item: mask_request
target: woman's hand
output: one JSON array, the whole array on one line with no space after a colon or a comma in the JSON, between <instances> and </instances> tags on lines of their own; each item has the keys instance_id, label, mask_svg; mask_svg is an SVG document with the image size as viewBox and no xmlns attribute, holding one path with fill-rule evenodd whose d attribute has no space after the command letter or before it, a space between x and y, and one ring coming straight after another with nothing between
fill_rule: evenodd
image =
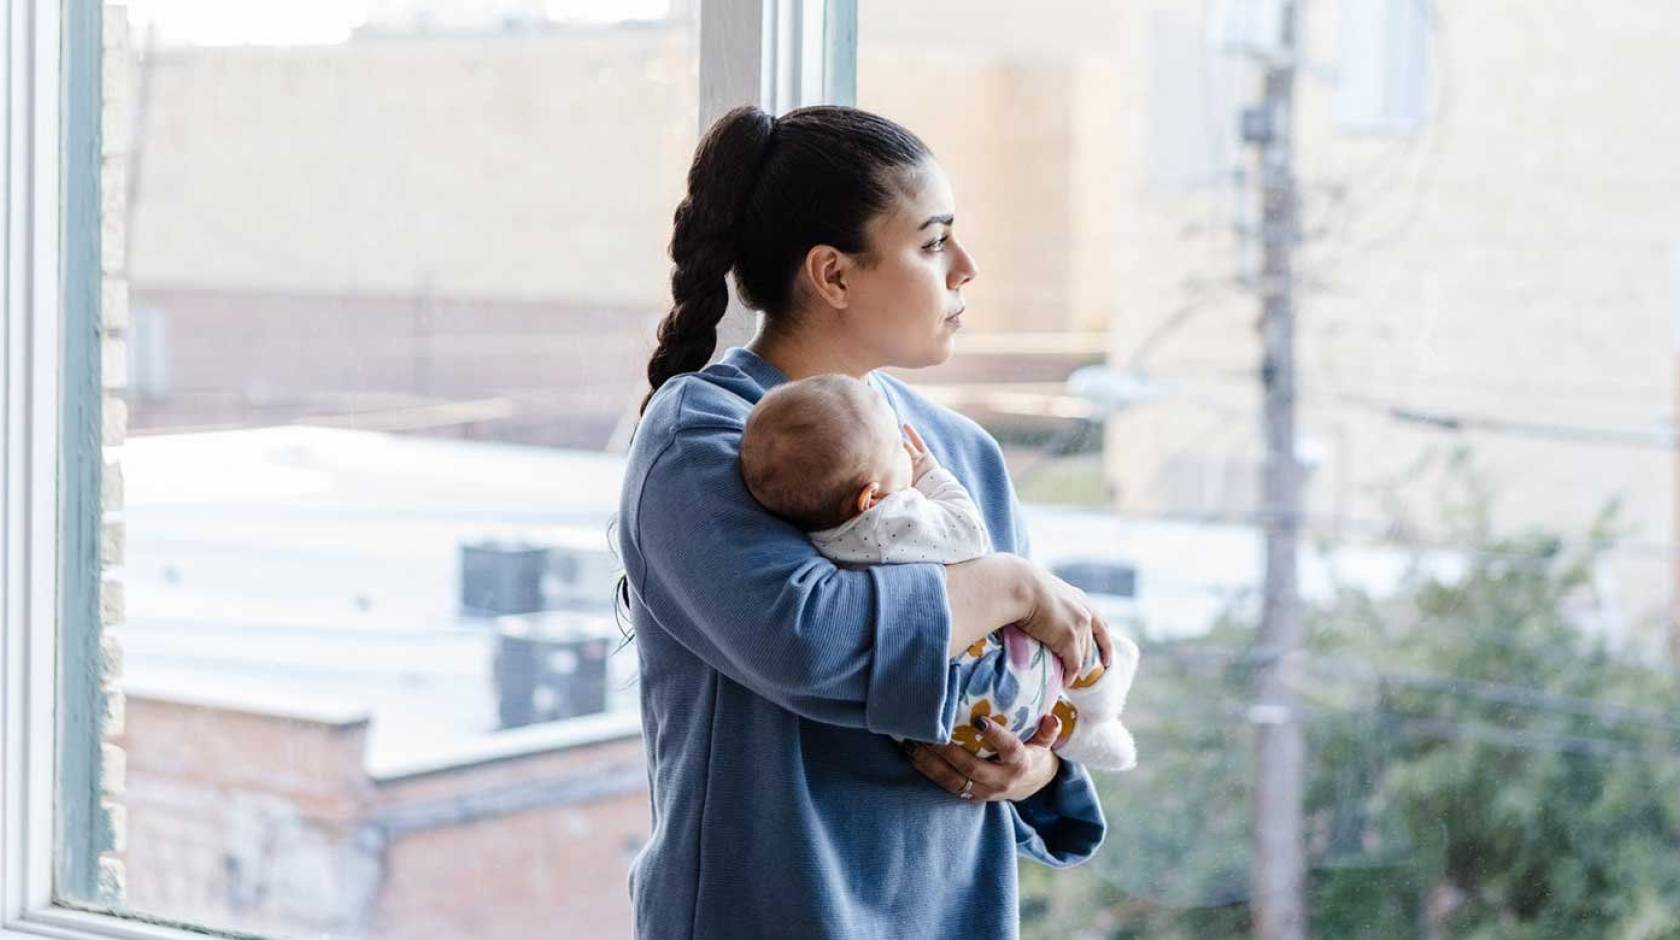
<instances>
[{"instance_id":1,"label":"woman's hand","mask_svg":"<svg viewBox=\"0 0 1680 940\"><path fill-rule=\"evenodd\" d=\"M900 744L917 770L955 796L976 801L1020 800L1036 794L1056 776L1061 760L1050 748L1059 733L1060 721L1052 714L1045 714L1031 739L1024 743L1006 726L982 719L984 726L980 730L988 746L998 753L995 758L981 759L958 744L934 745L906 740Z\"/></svg>"},{"instance_id":2,"label":"woman's hand","mask_svg":"<svg viewBox=\"0 0 1680 940\"><path fill-rule=\"evenodd\" d=\"M1022 631L1045 645L1061 660L1066 681L1070 683L1083 672L1091 644L1095 642L1105 669L1110 665L1113 653L1106 622L1091 603L1085 592L1050 573L1040 565L1027 561L1029 615L1017 624Z\"/></svg>"}]
</instances>

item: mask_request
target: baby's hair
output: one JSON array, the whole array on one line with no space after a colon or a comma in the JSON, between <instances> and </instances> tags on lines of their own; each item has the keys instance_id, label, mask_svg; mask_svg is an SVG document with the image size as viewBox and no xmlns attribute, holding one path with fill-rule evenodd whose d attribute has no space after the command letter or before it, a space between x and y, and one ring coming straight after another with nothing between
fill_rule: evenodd
<instances>
[{"instance_id":1,"label":"baby's hair","mask_svg":"<svg viewBox=\"0 0 1680 940\"><path fill-rule=\"evenodd\" d=\"M864 382L844 374L824 374L778 385L760 399L744 427L740 450L742 478L751 494L767 509L807 531L818 531L840 525L856 513L856 496L875 477L873 464L879 444L875 392Z\"/></svg>"}]
</instances>

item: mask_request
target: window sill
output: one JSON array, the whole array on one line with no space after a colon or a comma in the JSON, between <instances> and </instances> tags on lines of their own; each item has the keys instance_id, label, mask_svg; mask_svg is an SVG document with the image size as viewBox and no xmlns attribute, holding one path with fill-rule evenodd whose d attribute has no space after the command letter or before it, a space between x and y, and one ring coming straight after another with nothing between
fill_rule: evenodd
<instances>
[{"instance_id":1,"label":"window sill","mask_svg":"<svg viewBox=\"0 0 1680 940\"><path fill-rule=\"evenodd\" d=\"M0 927L0 940L36 940L43 937L58 940L202 940L206 937L225 937L248 938L254 935L242 933L223 933L201 928L185 929L57 906L31 912Z\"/></svg>"}]
</instances>

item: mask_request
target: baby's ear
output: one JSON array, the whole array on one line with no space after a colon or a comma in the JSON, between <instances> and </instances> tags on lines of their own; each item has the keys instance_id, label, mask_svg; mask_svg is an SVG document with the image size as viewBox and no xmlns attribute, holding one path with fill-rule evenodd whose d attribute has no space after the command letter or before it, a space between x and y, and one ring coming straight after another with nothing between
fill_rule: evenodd
<instances>
[{"instance_id":1,"label":"baby's ear","mask_svg":"<svg viewBox=\"0 0 1680 940\"><path fill-rule=\"evenodd\" d=\"M873 507L882 498L879 483L871 482L860 491L857 501L857 510L861 513Z\"/></svg>"}]
</instances>

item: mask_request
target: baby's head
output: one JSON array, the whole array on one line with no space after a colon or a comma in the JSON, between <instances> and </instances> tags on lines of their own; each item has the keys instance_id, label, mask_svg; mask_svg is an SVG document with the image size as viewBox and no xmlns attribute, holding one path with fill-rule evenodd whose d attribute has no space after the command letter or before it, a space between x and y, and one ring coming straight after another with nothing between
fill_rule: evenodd
<instances>
[{"instance_id":1,"label":"baby's head","mask_svg":"<svg viewBox=\"0 0 1680 940\"><path fill-rule=\"evenodd\" d=\"M911 460L893 412L881 395L865 382L842 374L823 374L777 385L758 402L745 425L740 447L741 473L748 490L765 508L810 532L838 526L886 496L911 485Z\"/></svg>"}]
</instances>

